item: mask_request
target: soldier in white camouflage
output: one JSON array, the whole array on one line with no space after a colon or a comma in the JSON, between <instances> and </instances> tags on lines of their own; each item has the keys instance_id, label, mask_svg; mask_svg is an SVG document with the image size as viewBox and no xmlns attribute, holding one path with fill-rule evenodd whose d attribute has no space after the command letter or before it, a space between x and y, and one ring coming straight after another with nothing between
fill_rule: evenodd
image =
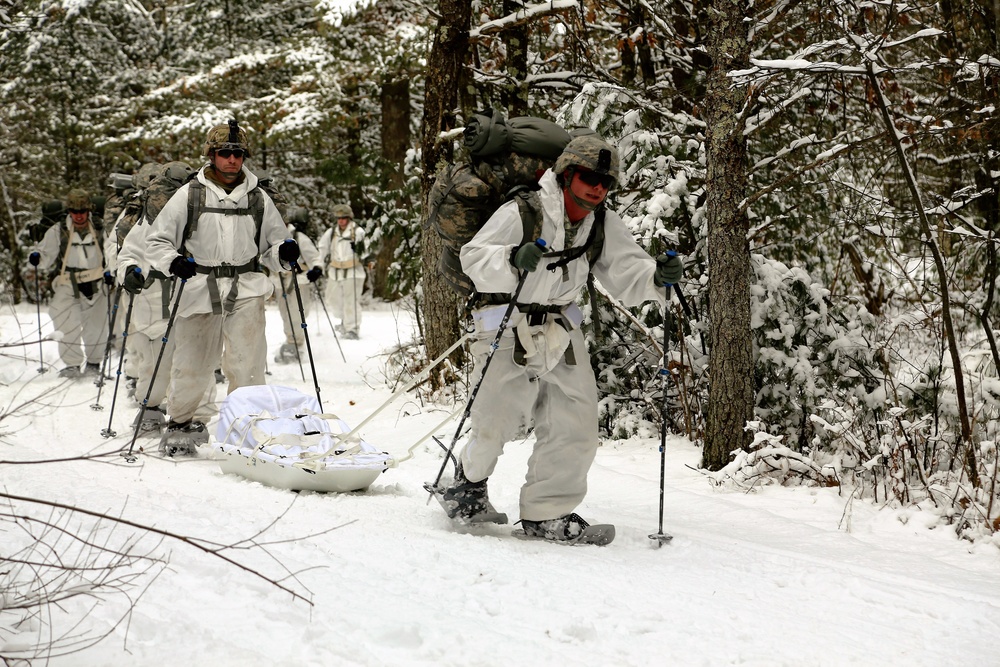
<instances>
[{"instance_id":1,"label":"soldier in white camouflage","mask_svg":"<svg viewBox=\"0 0 1000 667\"><path fill-rule=\"evenodd\" d=\"M336 222L334 226L327 230L320 241L319 248L326 271L327 280L325 297L335 316L341 319L341 327L344 339L358 339L362 316L361 299L366 277L364 258L365 250L365 231L355 223L353 209L344 203L333 206L332 213Z\"/></svg>"},{"instance_id":2,"label":"soldier in white camouflage","mask_svg":"<svg viewBox=\"0 0 1000 667\"><path fill-rule=\"evenodd\" d=\"M99 374L108 330L108 291L110 287L105 277L103 249L103 230L100 219L91 216L92 204L88 193L81 189L69 190L65 200L66 216L63 222L50 227L29 257L29 263L38 271L49 273L53 292L49 310L53 325L60 336L58 346L60 359L66 365L58 372L61 377L74 379L86 374Z\"/></svg>"},{"instance_id":3,"label":"soldier in white camouflage","mask_svg":"<svg viewBox=\"0 0 1000 667\"><path fill-rule=\"evenodd\" d=\"M274 272L286 269L301 256L297 242L287 238L287 229L271 197L258 186L258 177L243 164L251 153L247 134L235 120L209 129L203 150L208 162L168 200L153 221L147 237L146 258L151 269L177 278L179 297L175 297L176 317L172 333L175 345L168 399L169 421L161 439L161 449L168 455L191 453L209 438L204 422L196 414L203 401L204 388L220 366L228 381L229 393L242 386L265 384L266 343L264 305L273 288L262 267Z\"/></svg>"},{"instance_id":4,"label":"soldier in white camouflage","mask_svg":"<svg viewBox=\"0 0 1000 667\"><path fill-rule=\"evenodd\" d=\"M452 517L475 522L477 515L497 516L488 499L487 484L507 441L515 436L522 423L533 422L535 442L520 495L521 528L528 537L565 542L593 539L602 544L614 537L613 525L591 526L575 512L587 492L587 475L598 449L598 398L595 378L580 325L583 318L576 302L591 272L612 295L631 307L653 300L665 304L665 286L680 281L684 266L678 257L652 258L636 241L619 216L603 204L619 177L618 150L593 133L573 138L539 182L540 214L538 237L548 243L544 247L533 238L525 239L519 206L514 201L501 206L460 253L462 267L480 293L513 295L521 288L507 328L503 332L471 409L472 434L461 452L454 481L442 494ZM479 375L490 351L507 304L481 306L474 313L477 337L473 350ZM601 529L595 538L587 529Z\"/></svg>"}]
</instances>

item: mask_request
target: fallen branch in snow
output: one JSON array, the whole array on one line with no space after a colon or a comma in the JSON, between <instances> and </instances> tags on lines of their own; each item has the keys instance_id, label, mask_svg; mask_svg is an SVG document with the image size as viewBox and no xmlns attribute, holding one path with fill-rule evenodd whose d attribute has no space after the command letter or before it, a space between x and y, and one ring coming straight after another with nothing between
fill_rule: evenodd
<instances>
[{"instance_id":1,"label":"fallen branch in snow","mask_svg":"<svg viewBox=\"0 0 1000 667\"><path fill-rule=\"evenodd\" d=\"M770 479L783 484L791 477L806 479L822 486L839 486L840 482L832 468L821 466L809 457L780 444L781 437L759 431L754 434L754 439L750 451L738 450L734 451L734 460L718 471L705 473L717 485L732 483L742 487L748 482L755 483L762 479Z\"/></svg>"},{"instance_id":2,"label":"fallen branch in snow","mask_svg":"<svg viewBox=\"0 0 1000 667\"><path fill-rule=\"evenodd\" d=\"M0 554L0 620L0 662L57 657L79 652L102 641L128 618L147 589L169 564L169 557L158 553L166 541L177 541L196 548L258 578L308 604L314 604L304 594L281 582L290 579L297 581L303 570L291 572L267 548L272 546L325 534L350 522L305 536L278 540L261 539L286 515L288 508L254 535L226 544L180 534L115 516L58 502L0 492L6 503L0 507L0 524L12 524L23 532L18 550ZM107 597L120 594L128 600L127 609L111 621L109 627L89 632L84 622L94 608L107 606ZM223 552L236 550L261 552L285 572L280 578L271 577ZM47 515L39 515L16 508L19 502L49 508ZM76 598L91 598L95 602L82 611L66 603ZM71 630L56 632L55 625L64 619ZM4 547L14 549L14 537L3 539ZM23 634L30 631L31 639L24 640L4 628ZM88 526L85 518L97 519ZM136 529L123 534L122 528ZM14 619L2 618L13 613Z\"/></svg>"},{"instance_id":3,"label":"fallen branch in snow","mask_svg":"<svg viewBox=\"0 0 1000 667\"><path fill-rule=\"evenodd\" d=\"M13 502L36 504L92 517L137 529L143 532L157 535L186 544L222 560L250 574L263 580L288 593L294 598L312 605L311 601L301 594L264 574L224 554L227 549L246 548L239 546L247 544L254 547L259 547L266 543L257 542L255 538L259 536L263 530L251 537L232 544L223 544L200 538L191 537L99 512L89 510L62 503L0 492L0 498ZM0 515L16 520L25 521L36 521L35 517L14 514L12 504L11 511ZM318 535L343 526L338 526L306 537Z\"/></svg>"}]
</instances>

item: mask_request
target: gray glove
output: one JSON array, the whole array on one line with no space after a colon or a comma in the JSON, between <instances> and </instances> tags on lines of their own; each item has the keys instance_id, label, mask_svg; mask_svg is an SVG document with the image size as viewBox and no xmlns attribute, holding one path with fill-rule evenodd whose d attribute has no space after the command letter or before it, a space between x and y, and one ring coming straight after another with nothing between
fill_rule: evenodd
<instances>
[{"instance_id":1,"label":"gray glove","mask_svg":"<svg viewBox=\"0 0 1000 667\"><path fill-rule=\"evenodd\" d=\"M532 272L536 270L540 261L545 251L544 245L534 242L523 244L512 251L510 259L510 263L518 270Z\"/></svg>"},{"instance_id":2,"label":"gray glove","mask_svg":"<svg viewBox=\"0 0 1000 667\"><path fill-rule=\"evenodd\" d=\"M654 284L660 287L677 284L681 279L683 275L684 267L683 261L677 255L672 255L662 254L656 258L656 268L654 274Z\"/></svg>"}]
</instances>

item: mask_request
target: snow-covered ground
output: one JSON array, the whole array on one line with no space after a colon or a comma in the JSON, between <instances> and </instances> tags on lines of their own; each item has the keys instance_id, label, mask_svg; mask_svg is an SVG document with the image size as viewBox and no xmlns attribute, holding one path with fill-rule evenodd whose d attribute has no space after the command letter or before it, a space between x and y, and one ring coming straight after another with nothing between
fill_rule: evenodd
<instances>
[{"instance_id":1,"label":"snow-covered ground","mask_svg":"<svg viewBox=\"0 0 1000 667\"><path fill-rule=\"evenodd\" d=\"M659 486L658 438L604 442L590 476L590 492L578 512L590 521L615 523L619 537L608 547L572 547L513 539L510 525L457 531L421 487L439 471L442 453L434 443L418 446L413 458L383 473L366 492L345 494L293 493L222 473L208 450L195 460L170 461L144 454L132 465L119 457L28 465L13 462L72 457L127 448L135 407L119 392L113 424L117 437L105 440L113 382L104 388L103 411L92 410L98 390L89 380L62 381L52 372L38 374L38 345L0 348L0 483L4 494L55 501L235 548L220 553L300 594L307 603L239 567L182 542L104 523L89 538L92 543L114 545L132 538L134 550L169 559L168 567L151 566L122 593L74 597L26 620L0 596L0 656L19 657L23 647L109 633L102 643L43 665L456 665L748 665L997 665L1000 630L1000 549L963 542L918 510L879 509L834 488L760 487L751 493L713 488L697 470L698 449L680 437L668 439L664 531L676 536L671 544L655 548ZM397 306L381 304L367 311L360 341L343 341L344 364L322 311L308 318L324 407L353 425L363 420L393 392L384 383L385 350L416 336L412 316ZM365 439L397 457L457 406L432 405L413 391L395 402L363 429ZM9 560L29 539L23 527L9 520L10 513L44 518L82 534L94 522L30 503L5 501L0 526L0 586L9 587L11 572L25 572ZM532 442L512 442L490 482L491 500L516 521L518 492ZM34 339L35 307L1 307L0 342ZM270 382L314 393L310 371L270 362ZM272 303L266 313L270 355L282 339L279 314ZM57 367L55 343L46 342L43 358ZM456 421L439 432L449 444ZM141 447L156 450L151 439L139 439ZM65 538L60 553L72 554Z\"/></svg>"}]
</instances>

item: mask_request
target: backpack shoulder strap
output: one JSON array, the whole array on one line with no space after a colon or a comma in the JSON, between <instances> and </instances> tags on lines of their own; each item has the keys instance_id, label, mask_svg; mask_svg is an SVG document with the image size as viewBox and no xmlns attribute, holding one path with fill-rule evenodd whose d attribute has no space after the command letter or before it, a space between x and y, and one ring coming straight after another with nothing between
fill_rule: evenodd
<instances>
[{"instance_id":1,"label":"backpack shoulder strap","mask_svg":"<svg viewBox=\"0 0 1000 667\"><path fill-rule=\"evenodd\" d=\"M248 207L255 222L255 246L258 250L259 255L260 239L265 205L261 188L256 187L248 193Z\"/></svg>"},{"instance_id":2,"label":"backpack shoulder strap","mask_svg":"<svg viewBox=\"0 0 1000 667\"><path fill-rule=\"evenodd\" d=\"M595 219L587 243L587 252L588 258L591 268L597 262L603 251L605 240L605 226L606 208L603 203L595 212Z\"/></svg>"},{"instance_id":3,"label":"backpack shoulder strap","mask_svg":"<svg viewBox=\"0 0 1000 667\"><path fill-rule=\"evenodd\" d=\"M195 178L188 182L189 187L187 201L187 217L181 243L180 254L187 256L186 243L197 229L200 216L205 206L205 186Z\"/></svg>"},{"instance_id":4,"label":"backpack shoulder strap","mask_svg":"<svg viewBox=\"0 0 1000 667\"><path fill-rule=\"evenodd\" d=\"M540 201L537 193L526 186L519 186L508 192L508 202L512 196L517 205L522 225L522 244L534 241L540 236L543 219L540 209Z\"/></svg>"}]
</instances>

